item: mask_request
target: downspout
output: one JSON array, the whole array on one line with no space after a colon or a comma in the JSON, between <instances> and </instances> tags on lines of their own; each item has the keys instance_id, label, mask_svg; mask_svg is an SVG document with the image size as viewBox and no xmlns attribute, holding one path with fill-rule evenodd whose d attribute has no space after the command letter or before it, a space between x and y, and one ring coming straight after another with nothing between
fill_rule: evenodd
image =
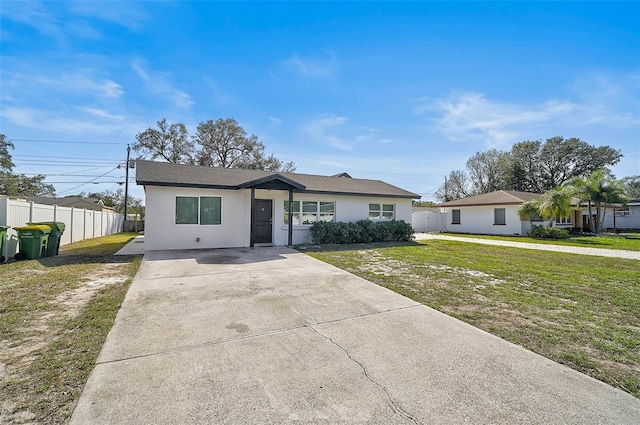
<instances>
[{"instance_id":1,"label":"downspout","mask_svg":"<svg viewBox=\"0 0 640 425\"><path fill-rule=\"evenodd\" d=\"M289 190L289 201L288 222L288 245L290 248L293 244L292 242L293 236L293 230L292 225L293 219L292 215L293 197L293 190L291 187Z\"/></svg>"}]
</instances>

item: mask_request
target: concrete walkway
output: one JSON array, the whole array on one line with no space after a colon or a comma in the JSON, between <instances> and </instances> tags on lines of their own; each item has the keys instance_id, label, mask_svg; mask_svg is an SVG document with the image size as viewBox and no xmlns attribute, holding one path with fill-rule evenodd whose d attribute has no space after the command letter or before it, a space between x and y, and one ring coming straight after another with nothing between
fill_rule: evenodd
<instances>
[{"instance_id":1,"label":"concrete walkway","mask_svg":"<svg viewBox=\"0 0 640 425\"><path fill-rule=\"evenodd\" d=\"M533 243L513 241L508 241L457 236L429 233L418 233L414 235L417 240L439 239L498 246L506 246L518 248L547 251L551 251L587 255L607 257L630 259L640 260L640 251L633 251L610 249L582 247Z\"/></svg>"},{"instance_id":2,"label":"concrete walkway","mask_svg":"<svg viewBox=\"0 0 640 425\"><path fill-rule=\"evenodd\" d=\"M640 424L640 401L625 393L381 287L288 248L272 248L147 252L71 419L72 425L129 424L540 424Z\"/></svg>"}]
</instances>

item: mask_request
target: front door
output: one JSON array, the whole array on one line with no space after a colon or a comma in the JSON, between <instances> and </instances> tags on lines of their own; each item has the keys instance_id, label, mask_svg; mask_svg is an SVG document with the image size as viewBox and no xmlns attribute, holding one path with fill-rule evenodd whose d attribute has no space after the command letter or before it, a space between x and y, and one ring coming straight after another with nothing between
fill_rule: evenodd
<instances>
[{"instance_id":1,"label":"front door","mask_svg":"<svg viewBox=\"0 0 640 425\"><path fill-rule=\"evenodd\" d=\"M253 219L253 233L254 243L272 243L272 200L256 199L254 204Z\"/></svg>"}]
</instances>

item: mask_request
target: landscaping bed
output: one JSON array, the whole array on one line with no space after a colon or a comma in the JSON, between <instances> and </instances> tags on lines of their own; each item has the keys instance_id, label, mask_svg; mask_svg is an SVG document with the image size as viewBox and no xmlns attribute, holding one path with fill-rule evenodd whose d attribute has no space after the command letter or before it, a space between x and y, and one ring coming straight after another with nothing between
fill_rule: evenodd
<instances>
[{"instance_id":1,"label":"landscaping bed","mask_svg":"<svg viewBox=\"0 0 640 425\"><path fill-rule=\"evenodd\" d=\"M60 255L39 260L15 262L0 265L0 423L15 424L57 424L66 423L92 369L129 286L139 267L141 256L125 257L112 255L137 235L133 233L123 233L84 241L61 248Z\"/></svg>"},{"instance_id":2,"label":"landscaping bed","mask_svg":"<svg viewBox=\"0 0 640 425\"><path fill-rule=\"evenodd\" d=\"M310 255L353 273L563 364L640 397L640 261L540 251L438 240L409 243L311 246L304 251Z\"/></svg>"}]
</instances>

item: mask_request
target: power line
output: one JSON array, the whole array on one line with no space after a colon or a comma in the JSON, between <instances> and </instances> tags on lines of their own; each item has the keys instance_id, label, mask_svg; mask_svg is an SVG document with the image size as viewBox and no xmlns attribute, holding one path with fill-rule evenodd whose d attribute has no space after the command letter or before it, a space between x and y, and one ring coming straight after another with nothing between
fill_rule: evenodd
<instances>
[{"instance_id":1,"label":"power line","mask_svg":"<svg viewBox=\"0 0 640 425\"><path fill-rule=\"evenodd\" d=\"M66 193L76 189L85 185L91 183L99 178L104 176L109 173L117 169L119 167L114 167L114 168L108 171L101 176L89 181L73 187L64 191L60 192L60 194Z\"/></svg>"},{"instance_id":2,"label":"power line","mask_svg":"<svg viewBox=\"0 0 640 425\"><path fill-rule=\"evenodd\" d=\"M11 142L16 141L28 142L41 143L49 143L72 144L82 144L103 145L126 145L129 143L115 142L103 142L81 141L76 141L54 140L30 139L14 138L10 140Z\"/></svg>"}]
</instances>

